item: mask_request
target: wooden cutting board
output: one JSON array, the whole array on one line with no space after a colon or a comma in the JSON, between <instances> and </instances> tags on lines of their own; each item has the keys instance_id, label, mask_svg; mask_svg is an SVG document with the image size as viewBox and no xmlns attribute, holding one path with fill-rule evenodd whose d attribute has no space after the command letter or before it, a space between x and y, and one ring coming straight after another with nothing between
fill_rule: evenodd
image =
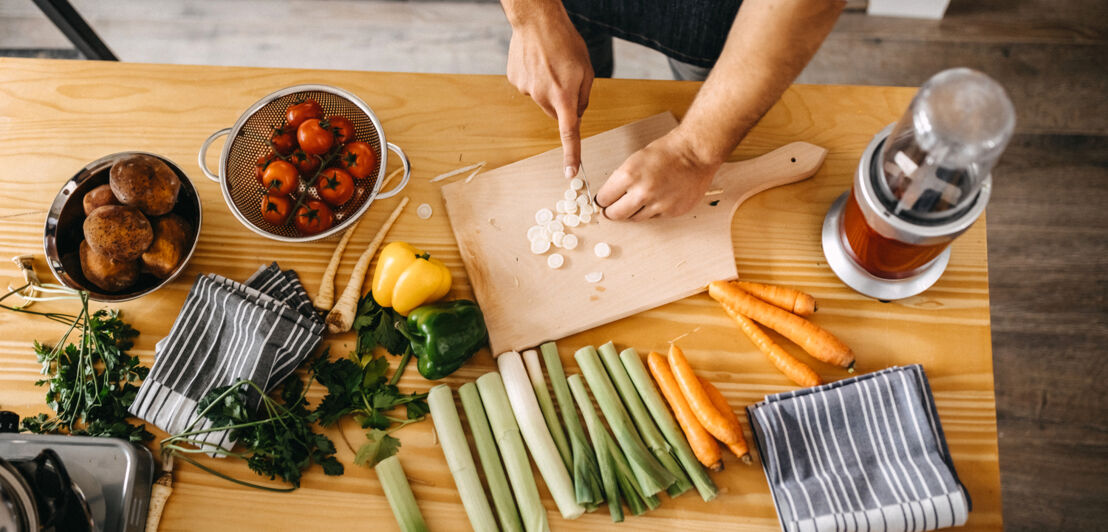
<instances>
[{"instance_id":1,"label":"wooden cutting board","mask_svg":"<svg viewBox=\"0 0 1108 532\"><path fill-rule=\"evenodd\" d=\"M570 184L563 176L562 149L557 149L477 175L470 183L459 181L440 188L468 276L487 322L492 353L523 349L590 329L698 293L711 281L738 277L730 231L733 213L748 196L772 187L796 182L812 176L822 164L827 150L811 144L796 141L752 160L723 164L706 197L690 212L678 218L615 222L604 218L565 230L580 240L573 251L555 248L541 255L532 254L527 234L540 208L554 209ZM582 140L582 161L593 194L628 156L678 125L673 115L665 112ZM566 263L559 269L549 268L546 257L555 252L563 254ZM596 243L609 243L611 256L599 259L593 251ZM604 279L593 284L585 280L590 272L601 272Z\"/></svg>"}]
</instances>

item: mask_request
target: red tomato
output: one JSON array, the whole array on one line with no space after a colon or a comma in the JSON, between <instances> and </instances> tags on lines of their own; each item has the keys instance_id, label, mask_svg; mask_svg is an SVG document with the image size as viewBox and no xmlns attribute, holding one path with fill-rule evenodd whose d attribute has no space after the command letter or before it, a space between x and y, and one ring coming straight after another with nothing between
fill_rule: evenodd
<instances>
[{"instance_id":1,"label":"red tomato","mask_svg":"<svg viewBox=\"0 0 1108 532\"><path fill-rule=\"evenodd\" d=\"M301 175L309 179L315 176L316 172L320 166L320 159L316 156L308 154L303 151L298 149L289 156L290 161L297 167Z\"/></svg>"},{"instance_id":2,"label":"red tomato","mask_svg":"<svg viewBox=\"0 0 1108 532\"><path fill-rule=\"evenodd\" d=\"M355 141L348 144L344 147L340 156L340 164L345 169L354 177L360 179L365 179L374 171L377 163L377 157L370 145L361 141Z\"/></svg>"},{"instance_id":3,"label":"red tomato","mask_svg":"<svg viewBox=\"0 0 1108 532\"><path fill-rule=\"evenodd\" d=\"M340 145L344 145L349 142L355 140L356 131L353 122L342 116L336 115L327 118L326 122L328 123L335 136L336 142Z\"/></svg>"},{"instance_id":4,"label":"red tomato","mask_svg":"<svg viewBox=\"0 0 1108 532\"><path fill-rule=\"evenodd\" d=\"M289 127L296 129L305 121L313 118L318 119L323 117L323 111L320 105L314 100L307 99L302 102L294 104L288 107L286 113L286 121Z\"/></svg>"},{"instance_id":5,"label":"red tomato","mask_svg":"<svg viewBox=\"0 0 1108 532\"><path fill-rule=\"evenodd\" d=\"M321 198L329 204L336 207L340 206L350 200L354 193L354 183L353 179L349 173L341 169L335 168L326 168L320 175L316 185L317 190Z\"/></svg>"},{"instance_id":6,"label":"red tomato","mask_svg":"<svg viewBox=\"0 0 1108 532\"><path fill-rule=\"evenodd\" d=\"M326 153L330 150L334 143L335 137L333 133L324 127L319 119L307 119L299 127L297 131L297 136L301 149L305 152L312 155L321 155Z\"/></svg>"},{"instance_id":7,"label":"red tomato","mask_svg":"<svg viewBox=\"0 0 1108 532\"><path fill-rule=\"evenodd\" d=\"M263 218L268 222L275 225L283 225L287 223L292 205L289 196L268 194L262 197L261 210Z\"/></svg>"},{"instance_id":8,"label":"red tomato","mask_svg":"<svg viewBox=\"0 0 1108 532\"><path fill-rule=\"evenodd\" d=\"M294 224L299 232L304 235L308 235L317 234L330 228L334 225L334 215L332 211L324 202L317 200L307 200L305 204L298 209L294 220Z\"/></svg>"},{"instance_id":9,"label":"red tomato","mask_svg":"<svg viewBox=\"0 0 1108 532\"><path fill-rule=\"evenodd\" d=\"M278 159L276 155L272 152L267 155L264 155L258 158L256 165L255 176L259 184L263 184L263 175L265 170L271 162Z\"/></svg>"},{"instance_id":10,"label":"red tomato","mask_svg":"<svg viewBox=\"0 0 1108 532\"><path fill-rule=\"evenodd\" d=\"M275 127L270 140L275 150L282 155L286 155L293 151L296 147L296 129L289 126L279 127Z\"/></svg>"},{"instance_id":11,"label":"red tomato","mask_svg":"<svg viewBox=\"0 0 1108 532\"><path fill-rule=\"evenodd\" d=\"M299 175L295 166L287 161L277 160L270 163L263 173L262 183L267 193L286 195L290 194L296 190L299 182Z\"/></svg>"}]
</instances>

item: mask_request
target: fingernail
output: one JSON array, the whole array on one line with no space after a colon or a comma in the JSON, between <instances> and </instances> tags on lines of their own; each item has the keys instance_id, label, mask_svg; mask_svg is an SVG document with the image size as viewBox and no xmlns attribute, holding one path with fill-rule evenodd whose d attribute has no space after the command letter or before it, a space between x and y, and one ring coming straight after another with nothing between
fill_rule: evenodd
<instances>
[{"instance_id":1,"label":"fingernail","mask_svg":"<svg viewBox=\"0 0 1108 532\"><path fill-rule=\"evenodd\" d=\"M571 178L575 176L576 172L576 168L575 168L571 166L566 166L565 169L565 177L567 178Z\"/></svg>"}]
</instances>

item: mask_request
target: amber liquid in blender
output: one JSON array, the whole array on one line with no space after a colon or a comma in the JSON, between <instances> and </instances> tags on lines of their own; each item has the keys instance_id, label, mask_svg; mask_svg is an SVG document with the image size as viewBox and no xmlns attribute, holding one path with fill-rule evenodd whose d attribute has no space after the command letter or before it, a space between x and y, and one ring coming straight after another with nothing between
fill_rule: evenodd
<instances>
[{"instance_id":1,"label":"amber liquid in blender","mask_svg":"<svg viewBox=\"0 0 1108 532\"><path fill-rule=\"evenodd\" d=\"M847 251L857 264L873 275L888 279L898 279L912 276L942 253L950 243L949 241L931 245L914 245L887 238L868 226L852 189L847 200L843 217L842 228L843 237L848 242Z\"/></svg>"}]
</instances>

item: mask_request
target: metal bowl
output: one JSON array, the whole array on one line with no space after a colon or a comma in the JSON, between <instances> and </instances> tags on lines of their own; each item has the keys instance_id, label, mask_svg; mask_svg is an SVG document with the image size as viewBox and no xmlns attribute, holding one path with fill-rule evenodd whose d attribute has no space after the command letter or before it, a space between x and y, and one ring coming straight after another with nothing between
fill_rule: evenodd
<instances>
[{"instance_id":1,"label":"metal bowl","mask_svg":"<svg viewBox=\"0 0 1108 532\"><path fill-rule=\"evenodd\" d=\"M206 139L199 150L198 163L205 176L219 184L226 203L238 221L259 235L284 242L305 242L323 239L342 232L367 211L374 200L392 197L401 191L409 181L411 169L409 160L399 147L387 141L381 123L366 103L349 91L325 85L307 84L293 86L277 91L261 99L244 111L233 127L219 130ZM274 128L284 125L287 107L308 98L314 99L323 108L324 116L341 115L354 123L356 140L368 143L377 158L377 166L366 179L356 179L356 193L348 202L334 210L336 221L334 227L313 235L301 235L291 224L273 225L262 217L261 204L265 191L256 180L255 172L258 159L272 152L270 139ZM399 156L404 172L399 184L387 192L381 191L383 181L386 176L387 150L392 150ZM209 170L206 163L207 150L214 140L223 135L229 136L222 149L217 173ZM298 185L297 194L319 199L317 192L303 182Z\"/></svg>"},{"instance_id":2,"label":"metal bowl","mask_svg":"<svg viewBox=\"0 0 1108 532\"><path fill-rule=\"evenodd\" d=\"M202 224L202 212L200 200L196 190L186 174L174 163L165 157L145 152L120 152L103 157L87 165L65 183L49 209L44 230L44 248L48 266L56 279L63 285L88 292L90 299L103 302L118 302L131 300L152 292L174 280L185 269L195 250ZM171 212L180 216L190 223L193 228L192 240L187 243L187 250L181 262L167 278L160 279L144 271L132 287L123 292L106 292L88 281L83 274L79 259L79 246L83 239L83 224L85 217L83 206L84 195L95 187L108 183L110 169L115 162L123 158L140 154L155 157L167 164L177 175L181 184L176 205Z\"/></svg>"}]
</instances>

